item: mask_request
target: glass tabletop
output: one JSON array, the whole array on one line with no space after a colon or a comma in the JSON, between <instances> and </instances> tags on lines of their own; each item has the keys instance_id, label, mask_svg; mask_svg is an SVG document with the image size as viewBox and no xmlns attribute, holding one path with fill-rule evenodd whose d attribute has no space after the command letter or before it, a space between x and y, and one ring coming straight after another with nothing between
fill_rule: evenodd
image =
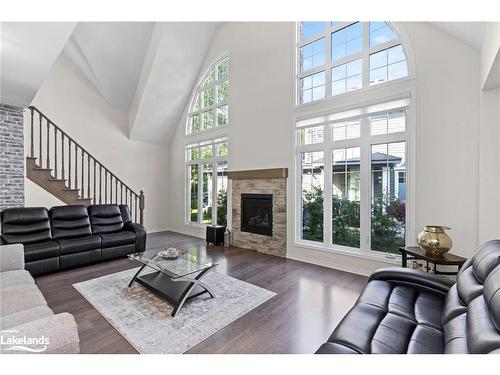
<instances>
[{"instance_id":1,"label":"glass tabletop","mask_svg":"<svg viewBox=\"0 0 500 375\"><path fill-rule=\"evenodd\" d=\"M129 259L135 260L149 267L165 274L174 279L182 277L205 270L206 269L218 265L218 263L214 263L205 259L200 259L196 254L190 254L187 250L181 249L177 249L180 254L178 258L173 260L162 258L156 254L163 249L156 249L154 250L149 250L129 255Z\"/></svg>"}]
</instances>

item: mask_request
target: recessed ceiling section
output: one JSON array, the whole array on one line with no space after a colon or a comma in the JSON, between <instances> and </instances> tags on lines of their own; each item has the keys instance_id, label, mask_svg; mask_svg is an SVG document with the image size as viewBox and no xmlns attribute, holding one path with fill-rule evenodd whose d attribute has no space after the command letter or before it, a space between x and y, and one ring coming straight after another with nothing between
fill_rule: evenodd
<instances>
[{"instance_id":1,"label":"recessed ceiling section","mask_svg":"<svg viewBox=\"0 0 500 375\"><path fill-rule=\"evenodd\" d=\"M135 92L143 64L145 55L149 45L154 26L154 22L82 22L77 25L71 39L66 48L68 55L96 87L104 98L114 107L124 111L128 111Z\"/></svg>"}]
</instances>

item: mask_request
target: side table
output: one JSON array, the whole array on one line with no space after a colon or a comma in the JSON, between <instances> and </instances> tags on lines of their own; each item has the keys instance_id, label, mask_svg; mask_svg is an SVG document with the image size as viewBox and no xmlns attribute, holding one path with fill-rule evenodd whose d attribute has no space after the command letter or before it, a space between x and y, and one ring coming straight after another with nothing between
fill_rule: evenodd
<instances>
[{"instance_id":1,"label":"side table","mask_svg":"<svg viewBox=\"0 0 500 375\"><path fill-rule=\"evenodd\" d=\"M418 246L408 246L406 247L402 247L398 250L402 253L402 267L407 268L407 260L425 260L428 270L429 268L429 263L433 264L433 270L434 274L443 275L457 275L460 269L467 259L456 255L446 253L440 256L436 256L427 254ZM436 270L436 265L451 266L457 266L457 272L441 271Z\"/></svg>"}]
</instances>

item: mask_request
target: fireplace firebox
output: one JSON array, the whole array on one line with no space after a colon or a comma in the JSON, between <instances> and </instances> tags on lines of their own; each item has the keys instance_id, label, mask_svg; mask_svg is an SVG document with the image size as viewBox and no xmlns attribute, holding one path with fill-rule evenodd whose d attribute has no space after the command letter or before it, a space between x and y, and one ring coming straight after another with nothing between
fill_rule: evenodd
<instances>
[{"instance_id":1,"label":"fireplace firebox","mask_svg":"<svg viewBox=\"0 0 500 375\"><path fill-rule=\"evenodd\" d=\"M273 229L272 204L273 194L241 194L241 231L246 232L269 236L273 236Z\"/></svg>"}]
</instances>

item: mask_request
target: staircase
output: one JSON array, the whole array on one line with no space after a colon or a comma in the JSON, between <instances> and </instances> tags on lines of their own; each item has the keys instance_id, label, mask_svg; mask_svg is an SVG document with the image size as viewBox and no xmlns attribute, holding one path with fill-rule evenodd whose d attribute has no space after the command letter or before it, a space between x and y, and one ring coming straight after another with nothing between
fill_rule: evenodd
<instances>
[{"instance_id":1,"label":"staircase","mask_svg":"<svg viewBox=\"0 0 500 375\"><path fill-rule=\"evenodd\" d=\"M106 203L125 204L129 206L132 218L136 222L143 224L144 216L145 197L142 189L139 194L132 190L121 180L55 124L36 107L31 106L27 109L30 111L30 152L26 159L27 178L68 205L108 204Z\"/></svg>"}]
</instances>

